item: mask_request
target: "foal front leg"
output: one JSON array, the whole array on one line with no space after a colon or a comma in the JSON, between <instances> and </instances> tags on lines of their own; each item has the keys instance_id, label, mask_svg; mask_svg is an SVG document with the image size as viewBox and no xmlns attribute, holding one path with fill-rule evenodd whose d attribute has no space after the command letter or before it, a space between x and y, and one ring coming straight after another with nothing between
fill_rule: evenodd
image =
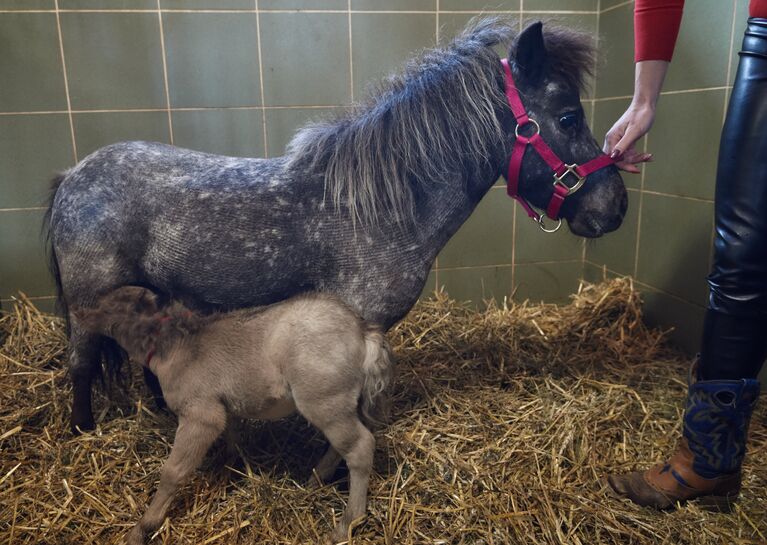
<instances>
[{"instance_id":1,"label":"foal front leg","mask_svg":"<svg viewBox=\"0 0 767 545\"><path fill-rule=\"evenodd\" d=\"M225 428L226 418L225 407L215 402L208 404L200 404L190 409L186 408L179 416L179 423L170 456L163 466L159 487L148 509L128 536L128 545L142 545L147 535L159 528L163 521L169 505L177 489L201 463L209 448Z\"/></svg>"}]
</instances>

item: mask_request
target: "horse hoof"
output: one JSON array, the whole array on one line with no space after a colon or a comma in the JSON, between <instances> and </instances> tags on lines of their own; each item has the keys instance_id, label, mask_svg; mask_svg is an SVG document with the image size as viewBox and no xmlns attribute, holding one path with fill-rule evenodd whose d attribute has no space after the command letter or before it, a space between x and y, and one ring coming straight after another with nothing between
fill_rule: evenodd
<instances>
[{"instance_id":1,"label":"horse hoof","mask_svg":"<svg viewBox=\"0 0 767 545\"><path fill-rule=\"evenodd\" d=\"M81 421L76 421L73 419L70 424L70 429L73 435L78 436L85 432L93 431L96 428L95 423L92 418Z\"/></svg>"},{"instance_id":2,"label":"horse hoof","mask_svg":"<svg viewBox=\"0 0 767 545\"><path fill-rule=\"evenodd\" d=\"M138 523L129 533L126 540L128 545L144 545L145 541L145 533Z\"/></svg>"}]
</instances>

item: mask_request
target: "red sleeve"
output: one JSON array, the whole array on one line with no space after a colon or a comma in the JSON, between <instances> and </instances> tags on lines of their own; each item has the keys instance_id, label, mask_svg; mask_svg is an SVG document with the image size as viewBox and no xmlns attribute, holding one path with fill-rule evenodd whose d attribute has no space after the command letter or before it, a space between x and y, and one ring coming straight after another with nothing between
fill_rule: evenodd
<instances>
[{"instance_id":1,"label":"red sleeve","mask_svg":"<svg viewBox=\"0 0 767 545\"><path fill-rule=\"evenodd\" d=\"M635 61L652 60L662 60L671 61L678 34L683 12L684 0L636 0L634 14L635 46Z\"/></svg>"}]
</instances>

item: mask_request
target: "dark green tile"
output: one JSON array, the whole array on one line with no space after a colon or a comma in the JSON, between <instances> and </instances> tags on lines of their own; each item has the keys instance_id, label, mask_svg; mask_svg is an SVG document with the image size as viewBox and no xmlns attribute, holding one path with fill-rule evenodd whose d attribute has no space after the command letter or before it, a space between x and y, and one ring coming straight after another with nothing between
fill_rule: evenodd
<instances>
[{"instance_id":1,"label":"dark green tile","mask_svg":"<svg viewBox=\"0 0 767 545\"><path fill-rule=\"evenodd\" d=\"M170 100L172 108L207 107L258 106L261 102L258 56L258 40L256 26L256 14L198 13L168 13L163 15Z\"/></svg>"},{"instance_id":2,"label":"dark green tile","mask_svg":"<svg viewBox=\"0 0 767 545\"><path fill-rule=\"evenodd\" d=\"M419 300L424 300L433 298L434 293L437 288L437 271L431 271L428 276L425 284L420 296L419 295Z\"/></svg>"},{"instance_id":3,"label":"dark green tile","mask_svg":"<svg viewBox=\"0 0 767 545\"><path fill-rule=\"evenodd\" d=\"M439 269L438 280L450 297L458 301L471 302L476 308L484 308L484 300L495 299L498 303L502 302L504 297L509 297L511 293L511 266L504 267L490 267L444 270Z\"/></svg>"},{"instance_id":4,"label":"dark green tile","mask_svg":"<svg viewBox=\"0 0 767 545\"><path fill-rule=\"evenodd\" d=\"M713 222L713 203L649 194L644 194L642 203L637 275L637 280L697 304L705 304L707 289L705 278L708 273L708 268Z\"/></svg>"},{"instance_id":5,"label":"dark green tile","mask_svg":"<svg viewBox=\"0 0 767 545\"><path fill-rule=\"evenodd\" d=\"M208 9L225 10L229 9L246 10L255 10L255 4L253 0L161 0L161 5L163 10L168 9L182 9L186 10L203 9Z\"/></svg>"},{"instance_id":6,"label":"dark green tile","mask_svg":"<svg viewBox=\"0 0 767 545\"><path fill-rule=\"evenodd\" d=\"M747 26L747 21L749 13L748 8L749 0L735 0L736 7L735 10L735 27L733 37L732 51L731 58L730 75L728 85L734 84L735 79L740 58L739 53L741 49L745 31Z\"/></svg>"},{"instance_id":7,"label":"dark green tile","mask_svg":"<svg viewBox=\"0 0 767 545\"><path fill-rule=\"evenodd\" d=\"M436 8L436 0L351 0L351 10L370 11L434 11Z\"/></svg>"},{"instance_id":8,"label":"dark green tile","mask_svg":"<svg viewBox=\"0 0 767 545\"><path fill-rule=\"evenodd\" d=\"M135 10L142 9L157 9L157 0L59 0L59 7L62 9L131 9Z\"/></svg>"},{"instance_id":9,"label":"dark green tile","mask_svg":"<svg viewBox=\"0 0 767 545\"><path fill-rule=\"evenodd\" d=\"M730 57L729 47L733 16L733 3L719 0L698 0L686 6L684 17L672 62L669 68L663 90L675 90L721 86L727 83L727 68Z\"/></svg>"},{"instance_id":10,"label":"dark green tile","mask_svg":"<svg viewBox=\"0 0 767 545\"><path fill-rule=\"evenodd\" d=\"M264 10L270 9L277 10L294 9L299 10L303 9L320 10L346 10L348 6L347 0L259 0L259 9Z\"/></svg>"},{"instance_id":11,"label":"dark green tile","mask_svg":"<svg viewBox=\"0 0 767 545\"><path fill-rule=\"evenodd\" d=\"M621 226L618 230L596 239L586 240L586 259L598 265L605 265L610 269L621 274L632 275L634 271L637 239L637 232L639 213L639 203L640 195L638 191L629 191L629 205L627 213Z\"/></svg>"},{"instance_id":12,"label":"dark green tile","mask_svg":"<svg viewBox=\"0 0 767 545\"><path fill-rule=\"evenodd\" d=\"M713 199L725 93L724 89L662 96L658 104L655 123L648 137L648 151L653 153L654 161L645 166L645 189L666 193L708 199Z\"/></svg>"},{"instance_id":13,"label":"dark green tile","mask_svg":"<svg viewBox=\"0 0 767 545\"><path fill-rule=\"evenodd\" d=\"M699 352L705 311L702 307L690 304L665 294L646 289L642 291L644 320L649 326L665 329L673 328L670 334L671 341L678 347L687 352L691 356Z\"/></svg>"},{"instance_id":14,"label":"dark green tile","mask_svg":"<svg viewBox=\"0 0 767 545\"><path fill-rule=\"evenodd\" d=\"M530 219L520 207L516 214L515 247L515 263L526 263L544 261L552 261L582 259L583 239L572 234L567 227L568 222L564 221L562 227L556 233L546 233L541 230L537 222Z\"/></svg>"},{"instance_id":15,"label":"dark green tile","mask_svg":"<svg viewBox=\"0 0 767 545\"><path fill-rule=\"evenodd\" d=\"M595 101L594 122L592 129L594 137L600 145L604 145L606 134L612 127L615 122L620 118L630 104L630 99L616 99L616 100ZM624 172L620 172L627 188L639 189L641 186L641 175ZM636 149L640 151L644 149L644 137L635 144Z\"/></svg>"},{"instance_id":16,"label":"dark green tile","mask_svg":"<svg viewBox=\"0 0 767 545\"><path fill-rule=\"evenodd\" d=\"M332 116L334 109L330 108L291 108L287 109L269 109L265 111L266 119L269 157L273 157L283 155L287 144L292 138L297 130L313 120L317 120Z\"/></svg>"},{"instance_id":17,"label":"dark green tile","mask_svg":"<svg viewBox=\"0 0 767 545\"><path fill-rule=\"evenodd\" d=\"M0 0L0 10L51 10L55 9L55 0Z\"/></svg>"},{"instance_id":18,"label":"dark green tile","mask_svg":"<svg viewBox=\"0 0 767 545\"><path fill-rule=\"evenodd\" d=\"M512 259L513 201L508 198L504 190L492 188L479 204L466 222L452 238L439 255L439 268L510 264Z\"/></svg>"},{"instance_id":19,"label":"dark green tile","mask_svg":"<svg viewBox=\"0 0 767 545\"><path fill-rule=\"evenodd\" d=\"M442 11L495 11L514 11L520 9L520 0L440 0L439 9Z\"/></svg>"},{"instance_id":20,"label":"dark green tile","mask_svg":"<svg viewBox=\"0 0 767 545\"><path fill-rule=\"evenodd\" d=\"M47 260L41 232L44 210L31 210L26 211L0 212L0 282L0 297L8 297L22 291L29 296L51 295L56 291L47 268Z\"/></svg>"},{"instance_id":21,"label":"dark green tile","mask_svg":"<svg viewBox=\"0 0 767 545\"><path fill-rule=\"evenodd\" d=\"M563 263L533 264L516 265L514 275L514 301L530 300L531 302L564 303L568 301L571 294L577 291L580 280L582 268L582 262L567 262Z\"/></svg>"},{"instance_id":22,"label":"dark green tile","mask_svg":"<svg viewBox=\"0 0 767 545\"><path fill-rule=\"evenodd\" d=\"M179 146L211 153L234 156L264 157L263 134L263 116L261 111L253 110L200 110L198 111L174 111L172 115L174 138L174 143Z\"/></svg>"},{"instance_id":23,"label":"dark green tile","mask_svg":"<svg viewBox=\"0 0 767 545\"><path fill-rule=\"evenodd\" d=\"M150 13L112 13L70 12L61 14L63 40L66 58L72 109L117 109L166 107L158 15Z\"/></svg>"},{"instance_id":24,"label":"dark green tile","mask_svg":"<svg viewBox=\"0 0 767 545\"><path fill-rule=\"evenodd\" d=\"M424 14L353 14L352 19L352 45L354 69L354 86L355 98L359 98L366 94L366 87L375 83L388 74L401 71L406 61L420 51L435 44L436 16Z\"/></svg>"},{"instance_id":25,"label":"dark green tile","mask_svg":"<svg viewBox=\"0 0 767 545\"><path fill-rule=\"evenodd\" d=\"M69 122L67 114L0 116L0 208L17 208L42 206L46 198L53 175L74 163Z\"/></svg>"},{"instance_id":26,"label":"dark green tile","mask_svg":"<svg viewBox=\"0 0 767 545\"><path fill-rule=\"evenodd\" d=\"M600 31L598 53L599 57L596 92L596 97L632 96L633 92L634 71L633 3L600 14L599 27Z\"/></svg>"},{"instance_id":27,"label":"dark green tile","mask_svg":"<svg viewBox=\"0 0 767 545\"><path fill-rule=\"evenodd\" d=\"M0 83L0 111L6 112L17 111L37 111L66 110L66 99L55 15L50 13L8 13L0 15Z\"/></svg>"},{"instance_id":28,"label":"dark green tile","mask_svg":"<svg viewBox=\"0 0 767 545\"><path fill-rule=\"evenodd\" d=\"M348 16L344 14L298 13L263 13L261 17L261 32L265 98L267 106L282 105L329 105L344 104L350 102L349 46ZM285 36L300 36L301 40L285 39ZM300 66L290 60L301 59Z\"/></svg>"},{"instance_id":29,"label":"dark green tile","mask_svg":"<svg viewBox=\"0 0 767 545\"><path fill-rule=\"evenodd\" d=\"M525 12L532 11L596 11L598 8L598 0L525 0L524 5Z\"/></svg>"},{"instance_id":30,"label":"dark green tile","mask_svg":"<svg viewBox=\"0 0 767 545\"><path fill-rule=\"evenodd\" d=\"M111 112L109 113L82 113L74 115L74 122L78 153L81 158L101 147L117 142L135 140L155 141L169 143L170 139L169 133L168 118L166 112Z\"/></svg>"}]
</instances>

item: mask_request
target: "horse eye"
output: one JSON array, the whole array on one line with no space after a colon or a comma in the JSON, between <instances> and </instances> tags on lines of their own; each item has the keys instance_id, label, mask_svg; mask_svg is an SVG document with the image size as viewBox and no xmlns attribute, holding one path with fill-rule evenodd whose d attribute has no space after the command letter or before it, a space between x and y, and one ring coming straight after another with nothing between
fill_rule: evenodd
<instances>
[{"instance_id":1,"label":"horse eye","mask_svg":"<svg viewBox=\"0 0 767 545\"><path fill-rule=\"evenodd\" d=\"M570 129L579 127L580 118L579 113L575 111L564 113L559 119L559 123L562 129Z\"/></svg>"}]
</instances>

